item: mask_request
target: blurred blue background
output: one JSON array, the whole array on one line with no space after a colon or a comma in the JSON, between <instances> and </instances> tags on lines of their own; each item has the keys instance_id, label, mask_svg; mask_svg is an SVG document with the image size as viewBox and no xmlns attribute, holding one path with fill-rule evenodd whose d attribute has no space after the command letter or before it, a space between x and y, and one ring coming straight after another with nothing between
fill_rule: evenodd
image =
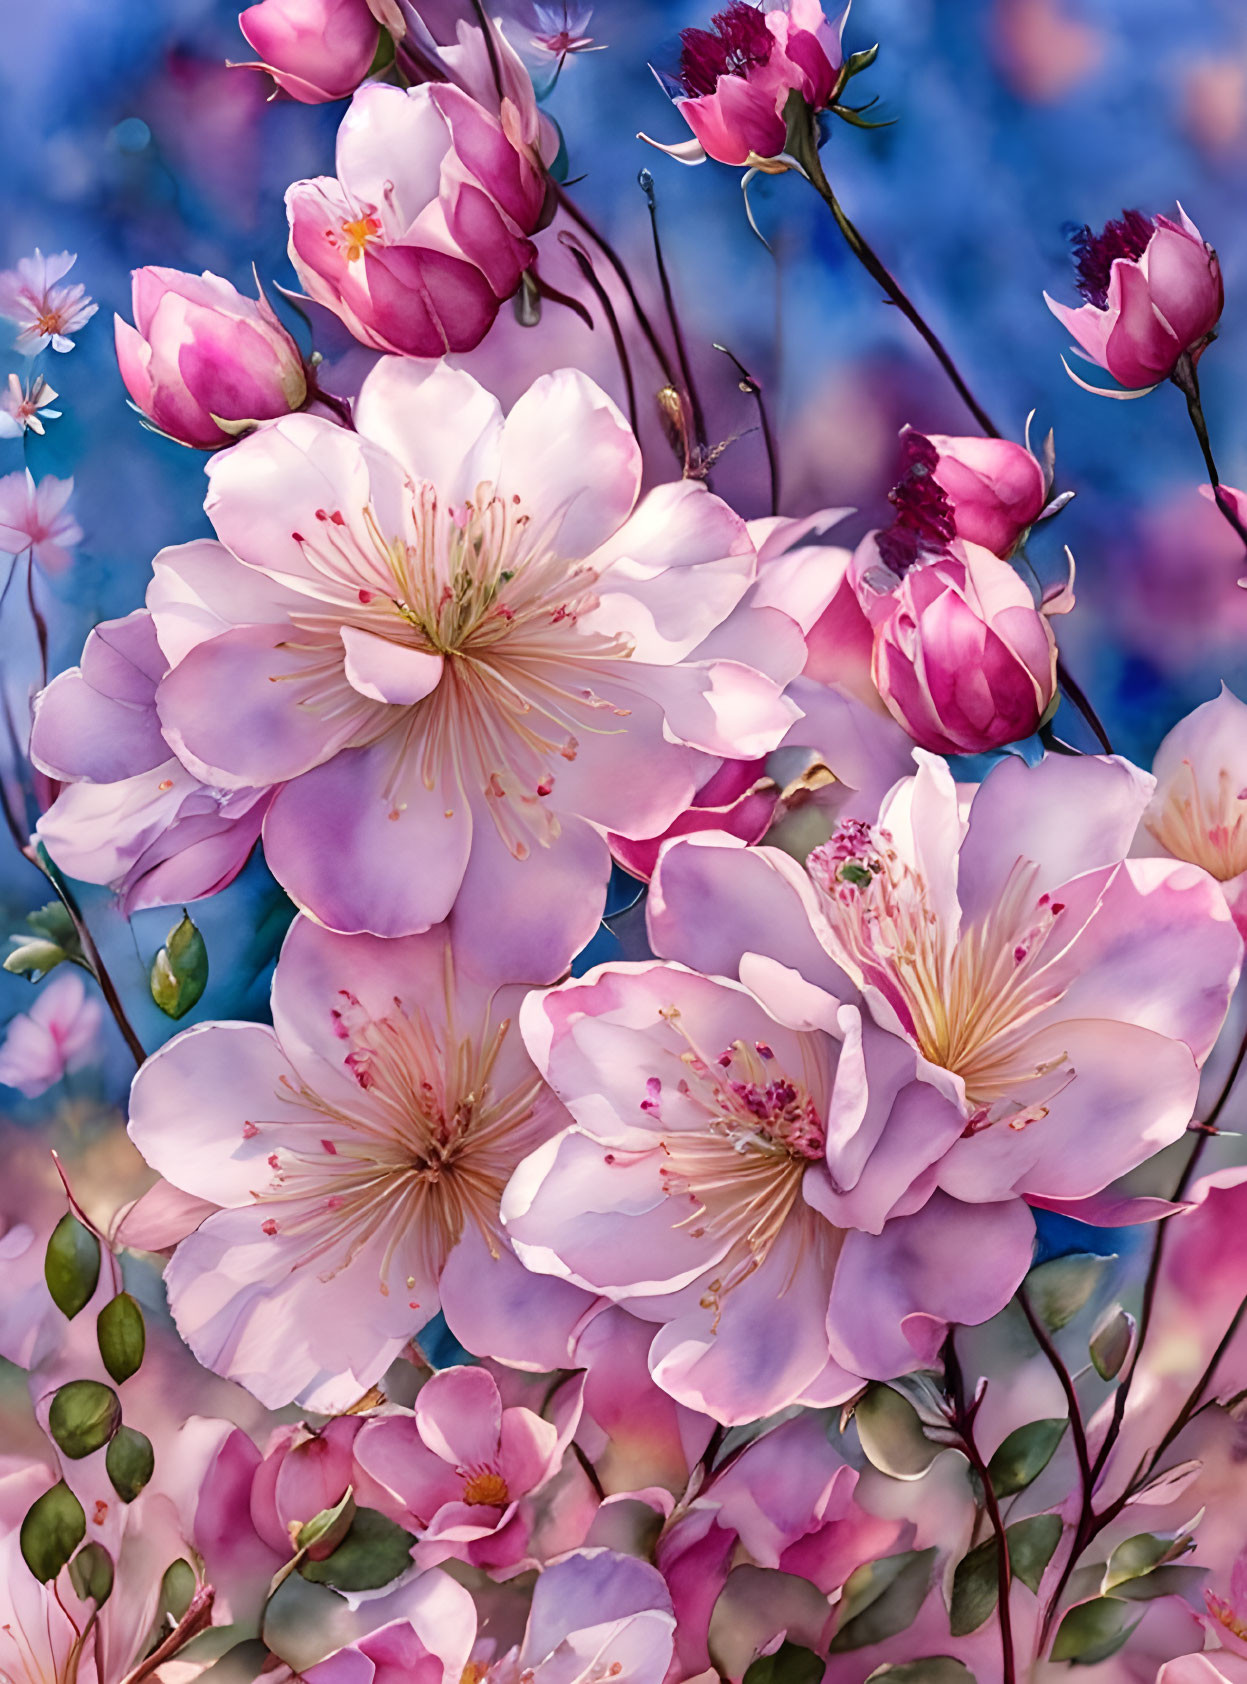
<instances>
[{"instance_id":1,"label":"blurred blue background","mask_svg":"<svg viewBox=\"0 0 1247 1684\"><path fill-rule=\"evenodd\" d=\"M1063 543L1077 555L1079 610L1061 627L1064 651L1123 751L1145 763L1175 718L1227 682L1247 686L1247 604L1234 537L1196 493L1203 472L1179 394L1168 387L1137 403L1108 403L1076 390L1060 366L1066 336L1042 304L1043 289L1070 300L1069 225L1115 217L1125 205L1171 213L1178 198L1221 254L1228 298L1221 336L1201 364L1209 422L1225 480L1247 483L1247 409L1239 400L1247 351L1247 222L1241 211L1247 148L1247 15L1240 0L860 0L856 0L845 37L849 50L882 43L868 86L895 125L869 134L837 125L824 158L843 203L933 322L1000 428L1018 438L1032 408L1038 436L1055 427L1059 485L1079 495L1031 551L1042 576L1056 577ZM33 472L74 475L76 513L86 535L74 570L46 586L55 670L75 660L91 624L139 605L155 550L204 532L202 457L145 433L127 407L112 355L111 312L128 313L129 270L144 263L218 272L246 288L253 262L263 280L290 284L282 194L291 179L329 171L340 108L268 102L265 78L223 65L248 53L226 0L0 0L0 268L38 247L78 252L75 276L102 305L71 356L44 358L65 416L27 446ZM898 428L968 433L974 426L914 335L847 254L817 197L796 177L760 179L752 203L773 255L748 230L736 171L681 168L634 137L683 138L683 126L647 66L672 63L679 29L710 9L655 0L602 0L588 29L606 49L571 61L550 102L567 138L574 195L612 235L652 292L648 224L636 172L653 170L670 266L717 439L740 434L718 466L714 485L747 515L764 511L767 479L753 412L712 341L727 343L766 385L782 439L785 513L853 504L849 538L880 522L899 466ZM256 861L237 887L197 915L209 934L214 976L196 1017L260 1012L281 904ZM536 330L504 321L474 367L501 386L584 354L588 338L567 313L550 308ZM99 895L90 903L129 999L177 911L141 914L132 935ZM0 622L9 686L29 692L32 640L20 593L11 593ZM5 929L48 896L36 875L10 852L0 866ZM0 976L0 1020L30 1001L24 983ZM152 1045L171 1029L150 1007L138 1027ZM21 466L22 444L0 441L0 474ZM643 394L657 385L653 369L638 363ZM673 471L656 441L651 471ZM327 336L331 372L345 344Z\"/></svg>"}]
</instances>

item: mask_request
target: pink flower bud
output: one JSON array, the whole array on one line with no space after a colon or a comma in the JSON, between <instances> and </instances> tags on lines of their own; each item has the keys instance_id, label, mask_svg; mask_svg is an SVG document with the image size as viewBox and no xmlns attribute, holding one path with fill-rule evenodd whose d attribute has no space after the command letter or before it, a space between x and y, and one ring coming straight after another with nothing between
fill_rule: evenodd
<instances>
[{"instance_id":1,"label":"pink flower bud","mask_svg":"<svg viewBox=\"0 0 1247 1684\"><path fill-rule=\"evenodd\" d=\"M306 376L300 352L262 294L254 301L241 295L227 280L206 272L199 277L168 268L147 267L133 272L132 293L135 327L115 317L116 352L123 381L136 405L164 432L186 444L209 449L224 445L255 423L300 409L307 398Z\"/></svg>"},{"instance_id":2,"label":"pink flower bud","mask_svg":"<svg viewBox=\"0 0 1247 1684\"><path fill-rule=\"evenodd\" d=\"M840 34L843 17L832 23L816 0L786 0L766 12L743 0L733 0L711 18L709 29L684 29L675 103L701 146L666 148L685 161L695 162L706 156L734 166L756 165L784 153L787 128L784 111L790 93L798 91L815 112L828 106L842 61Z\"/></svg>"},{"instance_id":3,"label":"pink flower bud","mask_svg":"<svg viewBox=\"0 0 1247 1684\"><path fill-rule=\"evenodd\" d=\"M321 103L348 97L366 76L376 54L380 32L378 20L367 0L262 0L239 14L239 25L250 46L260 55L260 63L247 67L265 69L283 91L301 103Z\"/></svg>"},{"instance_id":4,"label":"pink flower bud","mask_svg":"<svg viewBox=\"0 0 1247 1684\"><path fill-rule=\"evenodd\" d=\"M293 1550L292 1537L318 1514L337 1505L353 1480L352 1447L362 1424L361 1417L344 1415L333 1419L317 1432L302 1425L285 1425L274 1430L252 1482L250 1504L252 1522L263 1541L285 1557Z\"/></svg>"},{"instance_id":5,"label":"pink flower bud","mask_svg":"<svg viewBox=\"0 0 1247 1684\"><path fill-rule=\"evenodd\" d=\"M957 536L1007 559L1045 505L1047 490L1042 466L1027 449L1007 439L932 435L928 438L937 458L931 474L944 491L951 506Z\"/></svg>"},{"instance_id":6,"label":"pink flower bud","mask_svg":"<svg viewBox=\"0 0 1247 1684\"><path fill-rule=\"evenodd\" d=\"M1056 645L1044 610L1036 607L1026 584L1012 566L978 545L955 540L945 549L922 552L898 574L886 560L888 534L869 535L855 554L852 573L859 600L874 629L872 676L889 710L919 746L941 754L971 754L999 748L1031 735L1039 727L1056 693Z\"/></svg>"},{"instance_id":7,"label":"pink flower bud","mask_svg":"<svg viewBox=\"0 0 1247 1684\"><path fill-rule=\"evenodd\" d=\"M1160 215L1150 220L1137 211L1127 211L1096 235L1086 226L1074 239L1079 289L1087 303L1076 309L1058 303L1044 294L1050 310L1066 326L1088 358L1103 367L1127 390L1147 390L1171 376L1184 353L1196 360L1213 337L1225 301L1218 256L1179 205L1180 224Z\"/></svg>"},{"instance_id":8,"label":"pink flower bud","mask_svg":"<svg viewBox=\"0 0 1247 1684\"><path fill-rule=\"evenodd\" d=\"M339 316L357 340L375 349L424 358L472 349L483 339L504 300L515 292L536 251L527 237L542 223L547 181L538 156L522 137L523 117L508 99L497 118L462 89L443 82L402 89L371 83L356 94L338 132L337 175L294 183L287 194L291 259L309 296Z\"/></svg>"}]
</instances>

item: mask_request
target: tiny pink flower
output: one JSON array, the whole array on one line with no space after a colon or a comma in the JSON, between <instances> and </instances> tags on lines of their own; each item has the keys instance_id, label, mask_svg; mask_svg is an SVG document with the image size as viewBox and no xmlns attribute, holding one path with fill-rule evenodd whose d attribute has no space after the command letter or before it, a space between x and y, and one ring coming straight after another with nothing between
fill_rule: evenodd
<instances>
[{"instance_id":1,"label":"tiny pink flower","mask_svg":"<svg viewBox=\"0 0 1247 1684\"><path fill-rule=\"evenodd\" d=\"M36 1000L28 1013L19 1013L10 1020L0 1050L0 1084L18 1089L30 1099L39 1096L69 1073L89 1063L96 1050L103 1011L99 1001L87 996L82 977L68 966L40 985Z\"/></svg>"},{"instance_id":2,"label":"tiny pink flower","mask_svg":"<svg viewBox=\"0 0 1247 1684\"><path fill-rule=\"evenodd\" d=\"M240 67L267 70L280 89L301 103L321 103L349 97L366 77L377 51L380 34L378 16L367 0L264 0L249 6L239 15L239 26L249 45L260 55L260 63Z\"/></svg>"},{"instance_id":3,"label":"tiny pink flower","mask_svg":"<svg viewBox=\"0 0 1247 1684\"><path fill-rule=\"evenodd\" d=\"M671 147L652 141L681 162L698 163L709 157L730 165L766 168L783 153L787 134L785 107L791 93L798 92L814 112L824 109L832 98L842 60L840 38L848 8L835 21L826 17L818 0L784 0L766 10L745 0L732 0L711 18L709 28L687 28L681 32L681 54L674 103L693 131L695 140Z\"/></svg>"},{"instance_id":4,"label":"tiny pink flower","mask_svg":"<svg viewBox=\"0 0 1247 1684\"><path fill-rule=\"evenodd\" d=\"M1074 337L1086 358L1106 369L1126 392L1145 392L1172 375L1184 354L1196 361L1213 338L1225 302L1218 257L1179 204L1180 223L1161 215L1151 219L1131 210L1096 234L1086 226L1074 240L1079 288L1086 302L1078 309L1058 303L1044 293L1049 308Z\"/></svg>"},{"instance_id":5,"label":"tiny pink flower","mask_svg":"<svg viewBox=\"0 0 1247 1684\"><path fill-rule=\"evenodd\" d=\"M25 355L34 356L50 345L57 352L69 352L73 347L73 336L96 313L98 306L87 297L83 284L58 285L76 260L76 255L66 252L46 257L37 249L32 257L21 259L14 270L0 272L0 315L18 323L20 331L14 347Z\"/></svg>"},{"instance_id":6,"label":"tiny pink flower","mask_svg":"<svg viewBox=\"0 0 1247 1684\"><path fill-rule=\"evenodd\" d=\"M44 434L44 421L60 418L61 413L50 408L58 394L42 376L34 376L23 385L17 373L9 373L7 389L0 396L0 438L17 438L28 430L39 435Z\"/></svg>"},{"instance_id":7,"label":"tiny pink flower","mask_svg":"<svg viewBox=\"0 0 1247 1684\"><path fill-rule=\"evenodd\" d=\"M28 469L9 474L0 479L0 552L16 556L30 551L35 563L49 574L61 573L71 564L73 548L83 539L82 529L66 507L73 490L73 480L46 475L37 484Z\"/></svg>"},{"instance_id":8,"label":"tiny pink flower","mask_svg":"<svg viewBox=\"0 0 1247 1684\"><path fill-rule=\"evenodd\" d=\"M553 69L556 76L568 57L587 51L602 50L587 31L593 12L590 6L562 0L557 4L538 1L533 7L533 29L529 38L533 47L555 61Z\"/></svg>"},{"instance_id":9,"label":"tiny pink flower","mask_svg":"<svg viewBox=\"0 0 1247 1684\"><path fill-rule=\"evenodd\" d=\"M165 268L144 268L132 272L133 326L115 316L115 342L120 373L134 403L158 428L187 445L209 449L224 445L259 422L300 409L307 399L307 381L301 353L262 293L254 301L240 294L228 281L205 271L200 277Z\"/></svg>"}]
</instances>

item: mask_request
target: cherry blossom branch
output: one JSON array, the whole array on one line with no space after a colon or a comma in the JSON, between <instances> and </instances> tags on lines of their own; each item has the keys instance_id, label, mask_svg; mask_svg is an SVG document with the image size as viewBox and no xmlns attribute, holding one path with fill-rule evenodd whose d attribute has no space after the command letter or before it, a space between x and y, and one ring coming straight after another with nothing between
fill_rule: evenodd
<instances>
[{"instance_id":1,"label":"cherry blossom branch","mask_svg":"<svg viewBox=\"0 0 1247 1684\"><path fill-rule=\"evenodd\" d=\"M1194 359L1189 351L1184 350L1170 378L1186 398L1188 413L1202 453L1212 489L1216 507L1247 548L1247 528L1234 509L1232 501L1223 490L1213 454L1201 400L1198 376Z\"/></svg>"}]
</instances>

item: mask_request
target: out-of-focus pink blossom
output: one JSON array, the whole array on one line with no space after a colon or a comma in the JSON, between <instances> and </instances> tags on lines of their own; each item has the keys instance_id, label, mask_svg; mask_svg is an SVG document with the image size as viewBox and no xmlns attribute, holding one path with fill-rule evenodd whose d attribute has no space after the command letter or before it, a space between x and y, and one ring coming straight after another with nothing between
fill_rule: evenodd
<instances>
[{"instance_id":1,"label":"out-of-focus pink blossom","mask_svg":"<svg viewBox=\"0 0 1247 1684\"><path fill-rule=\"evenodd\" d=\"M207 272L197 276L166 268L148 267L132 272L133 326L115 316L116 353L122 378L135 404L164 432L186 444L207 449L227 444L255 424L299 409L307 398L307 381L301 354L262 293L253 302L226 280Z\"/></svg>"},{"instance_id":2,"label":"out-of-focus pink blossom","mask_svg":"<svg viewBox=\"0 0 1247 1684\"><path fill-rule=\"evenodd\" d=\"M0 1085L17 1088L30 1099L40 1095L70 1072L84 1067L95 1053L102 1016L101 1002L87 996L82 976L68 966L40 985L36 1000L28 1012L15 1015L9 1022L0 1051Z\"/></svg>"},{"instance_id":3,"label":"out-of-focus pink blossom","mask_svg":"<svg viewBox=\"0 0 1247 1684\"><path fill-rule=\"evenodd\" d=\"M28 468L0 477L0 552L16 556L29 550L36 564L49 574L62 573L70 564L74 547L82 540L83 531L67 507L73 488L73 478L63 480L47 474L36 483Z\"/></svg>"},{"instance_id":4,"label":"out-of-focus pink blossom","mask_svg":"<svg viewBox=\"0 0 1247 1684\"><path fill-rule=\"evenodd\" d=\"M465 373L391 358L371 371L356 406L357 434L306 414L277 421L211 461L208 508L219 535L216 605L235 622L224 633L204 623L199 582L186 577L176 552L159 557L149 603L171 669L156 696L164 732L184 763L221 787L281 783L263 825L266 861L297 901L332 929L402 936L450 917L464 963L538 981L557 977L598 925L610 863L604 833L654 836L690 803L709 757L755 759L775 745L800 711L747 653L699 654L748 591L757 561L745 523L696 481L660 486L639 501L640 447L617 409L596 386L571 370L544 377L503 417L498 403Z\"/></svg>"},{"instance_id":5,"label":"out-of-focus pink blossom","mask_svg":"<svg viewBox=\"0 0 1247 1684\"><path fill-rule=\"evenodd\" d=\"M428 358L477 346L537 255L529 237L541 225L548 185L536 147L525 139L519 112L506 100L498 118L456 85L426 82L406 90L374 83L357 92L337 134L336 175L294 183L287 194L291 259L309 296L339 316L356 339L375 349Z\"/></svg>"},{"instance_id":6,"label":"out-of-focus pink blossom","mask_svg":"<svg viewBox=\"0 0 1247 1684\"><path fill-rule=\"evenodd\" d=\"M1142 820L1148 840L1169 855L1201 866L1220 882L1239 930L1247 937L1247 706L1225 684L1216 698L1195 708L1166 735L1152 764L1157 786Z\"/></svg>"},{"instance_id":7,"label":"out-of-focus pink blossom","mask_svg":"<svg viewBox=\"0 0 1247 1684\"><path fill-rule=\"evenodd\" d=\"M1156 1676L1156 1684L1247 1684L1247 1660L1233 1653L1219 1650L1209 1652L1189 1654L1166 1662Z\"/></svg>"},{"instance_id":8,"label":"out-of-focus pink blossom","mask_svg":"<svg viewBox=\"0 0 1247 1684\"><path fill-rule=\"evenodd\" d=\"M87 297L83 284L58 285L77 259L75 254L66 252L46 257L37 248L33 256L20 260L14 270L0 272L0 315L16 322L21 328L14 347L25 355L34 356L49 346L60 353L73 349L73 336L96 313L98 306Z\"/></svg>"},{"instance_id":9,"label":"out-of-focus pink blossom","mask_svg":"<svg viewBox=\"0 0 1247 1684\"><path fill-rule=\"evenodd\" d=\"M283 91L301 103L320 103L344 98L353 93L367 74L377 51L380 34L378 17L368 0L261 0L240 13L239 25L250 46L260 55L260 63L239 67L265 69Z\"/></svg>"},{"instance_id":10,"label":"out-of-focus pink blossom","mask_svg":"<svg viewBox=\"0 0 1247 1684\"><path fill-rule=\"evenodd\" d=\"M797 91L813 111L824 109L831 99L842 60L840 39L848 7L834 20L827 19L818 0L786 0L766 10L742 0L732 0L711 18L709 28L683 29L675 105L694 132L695 141L660 148L685 163L700 163L707 157L735 166L764 167L784 152L787 130L784 112L789 95Z\"/></svg>"},{"instance_id":11,"label":"out-of-focus pink blossom","mask_svg":"<svg viewBox=\"0 0 1247 1684\"><path fill-rule=\"evenodd\" d=\"M37 699L30 754L38 769L64 786L36 827L55 862L73 879L113 886L125 912L196 900L224 889L243 867L258 837L271 792L261 789L218 789L202 782L173 756L161 733L155 705L156 688L168 667L155 638L150 612L141 609L121 620L102 622L87 638L80 666L61 672ZM200 611L210 615L214 545L185 545L182 565L191 574L198 555L205 581Z\"/></svg>"},{"instance_id":12,"label":"out-of-focus pink blossom","mask_svg":"<svg viewBox=\"0 0 1247 1684\"><path fill-rule=\"evenodd\" d=\"M523 1273L500 1228L497 1201L516 1161L562 1125L563 1112L541 1083L512 1025L523 989L475 984L459 969L444 928L398 942L335 936L300 918L285 942L273 984L273 1029L244 1023L205 1024L178 1035L150 1058L134 1082L129 1133L149 1163L175 1186L218 1207L177 1248L164 1276L178 1329L204 1365L237 1379L270 1405L298 1399L325 1411L350 1407L441 1307L457 1337L525 1367L557 1368L588 1300L563 1282L536 1282Z\"/></svg>"},{"instance_id":13,"label":"out-of-focus pink blossom","mask_svg":"<svg viewBox=\"0 0 1247 1684\"><path fill-rule=\"evenodd\" d=\"M1074 239L1079 288L1086 302L1076 309L1044 296L1050 310L1074 337L1086 358L1104 368L1127 391L1147 391L1172 375L1184 354L1196 361L1213 337L1225 302L1219 258L1180 205L1178 223L1162 215L1151 219L1131 210L1096 234L1088 226Z\"/></svg>"},{"instance_id":14,"label":"out-of-focus pink blossom","mask_svg":"<svg viewBox=\"0 0 1247 1684\"><path fill-rule=\"evenodd\" d=\"M391 1414L368 1422L353 1445L358 1467L383 1495L376 1505L418 1535L415 1560L425 1568L453 1558L486 1568L516 1571L525 1563L531 1529L530 1498L556 1476L581 1417L580 1381L557 1397L552 1422L523 1407L504 1408L497 1384L484 1368L472 1366L440 1370L419 1390L413 1414Z\"/></svg>"},{"instance_id":15,"label":"out-of-focus pink blossom","mask_svg":"<svg viewBox=\"0 0 1247 1684\"><path fill-rule=\"evenodd\" d=\"M1043 467L1027 448L1005 438L925 436L906 431L912 461L918 457L950 501L957 536L1007 559L1044 508L1047 492ZM928 444L934 453L934 462L919 451Z\"/></svg>"},{"instance_id":16,"label":"out-of-focus pink blossom","mask_svg":"<svg viewBox=\"0 0 1247 1684\"><path fill-rule=\"evenodd\" d=\"M17 373L9 373L7 389L0 396L0 438L18 438L28 430L38 435L44 434L44 421L60 418L61 413L50 408L58 394L42 376L34 376L23 385Z\"/></svg>"}]
</instances>

